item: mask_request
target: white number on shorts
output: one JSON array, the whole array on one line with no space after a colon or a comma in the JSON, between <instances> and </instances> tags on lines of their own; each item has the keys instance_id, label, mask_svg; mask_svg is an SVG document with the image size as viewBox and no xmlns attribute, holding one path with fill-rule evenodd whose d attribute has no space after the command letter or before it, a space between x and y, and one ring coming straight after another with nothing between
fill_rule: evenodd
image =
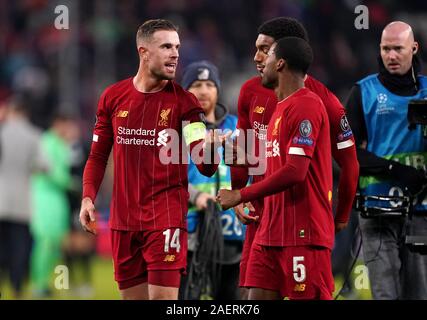
<instances>
[{"instance_id":1,"label":"white number on shorts","mask_svg":"<svg viewBox=\"0 0 427 320\"><path fill-rule=\"evenodd\" d=\"M165 230L163 233L164 236L165 234L165 239L164 250L165 252L169 252L169 248L176 248L176 252L180 253L180 244L179 240L180 230L178 227L174 232L172 236L172 240L170 237L171 230L169 229Z\"/></svg>"},{"instance_id":2,"label":"white number on shorts","mask_svg":"<svg viewBox=\"0 0 427 320\"><path fill-rule=\"evenodd\" d=\"M301 282L305 281L306 277L306 270L304 265L305 264L299 263L304 261L304 257L302 256L297 256L293 257L293 270L294 278L296 282Z\"/></svg>"}]
</instances>

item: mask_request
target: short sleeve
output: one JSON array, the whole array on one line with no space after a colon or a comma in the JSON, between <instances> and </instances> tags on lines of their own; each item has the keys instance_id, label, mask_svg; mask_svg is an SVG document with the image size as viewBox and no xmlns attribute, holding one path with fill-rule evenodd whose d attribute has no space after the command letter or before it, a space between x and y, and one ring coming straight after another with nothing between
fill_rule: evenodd
<instances>
[{"instance_id":1,"label":"short sleeve","mask_svg":"<svg viewBox=\"0 0 427 320\"><path fill-rule=\"evenodd\" d=\"M354 145L354 140L353 133L346 115L345 109L344 108L336 96L330 92L325 98L322 99L322 100L327 110L330 124L331 138L332 147L339 150L344 149L350 147Z\"/></svg>"},{"instance_id":2,"label":"short sleeve","mask_svg":"<svg viewBox=\"0 0 427 320\"><path fill-rule=\"evenodd\" d=\"M339 100L328 88L318 81L312 78L310 80L311 90L319 96L325 107L329 120L330 126L331 144L332 150L340 150L350 147L355 144L353 134L346 115L345 109Z\"/></svg>"},{"instance_id":3,"label":"short sleeve","mask_svg":"<svg viewBox=\"0 0 427 320\"><path fill-rule=\"evenodd\" d=\"M113 129L111 119L111 108L110 108L107 96L108 94L108 87L103 93L98 101L98 105L96 115L96 120L94 129L93 134L93 142L109 142L113 137Z\"/></svg>"},{"instance_id":4,"label":"short sleeve","mask_svg":"<svg viewBox=\"0 0 427 320\"><path fill-rule=\"evenodd\" d=\"M289 137L290 137L287 147L286 145L287 154L305 156L311 158L313 155L320 132L322 128L327 122L326 114L323 105L321 101L310 97L300 97L290 109L286 119L282 123L282 130L289 130ZM287 123L287 128L285 127Z\"/></svg>"},{"instance_id":5,"label":"short sleeve","mask_svg":"<svg viewBox=\"0 0 427 320\"><path fill-rule=\"evenodd\" d=\"M192 93L185 91L184 90L182 96L180 100L181 106L181 121L192 123L197 122L205 122L204 115L204 111L201 106L198 100Z\"/></svg>"},{"instance_id":6,"label":"short sleeve","mask_svg":"<svg viewBox=\"0 0 427 320\"><path fill-rule=\"evenodd\" d=\"M245 131L251 129L251 126L249 116L250 101L247 94L246 86L242 86L239 96L237 110L238 108L238 116L237 129Z\"/></svg>"},{"instance_id":7,"label":"short sleeve","mask_svg":"<svg viewBox=\"0 0 427 320\"><path fill-rule=\"evenodd\" d=\"M181 101L181 106L182 114L181 112L182 129L185 142L188 145L196 141L202 140L205 138L206 130L206 124L204 111L201 107L199 102L195 96L191 93L183 90L183 95Z\"/></svg>"}]
</instances>

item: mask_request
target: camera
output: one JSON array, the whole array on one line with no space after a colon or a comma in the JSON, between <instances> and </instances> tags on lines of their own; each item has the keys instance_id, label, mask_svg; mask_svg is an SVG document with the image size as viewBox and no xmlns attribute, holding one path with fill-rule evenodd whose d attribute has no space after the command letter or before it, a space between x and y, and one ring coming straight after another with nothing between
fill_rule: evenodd
<instances>
[{"instance_id":1,"label":"camera","mask_svg":"<svg viewBox=\"0 0 427 320\"><path fill-rule=\"evenodd\" d=\"M411 201L410 197L406 196L384 196L362 195L358 192L355 199L355 209L360 212L361 216L364 218L370 218L381 217L385 216L392 217L406 216L410 211L411 205ZM392 201L395 205L391 206L390 204Z\"/></svg>"},{"instance_id":2,"label":"camera","mask_svg":"<svg viewBox=\"0 0 427 320\"><path fill-rule=\"evenodd\" d=\"M385 195L381 196L363 195L357 192L355 202L355 209L360 212L362 218L392 217L405 217L408 224L411 223L413 213L412 208L414 200L413 197L407 196L393 196ZM408 106L407 118L409 130L415 130L420 124L422 129L423 137L427 139L427 99L415 99L409 101ZM423 234L412 234L407 229L404 236L404 243L410 250L422 253L427 254L427 235ZM423 194L425 197L425 190Z\"/></svg>"},{"instance_id":3,"label":"camera","mask_svg":"<svg viewBox=\"0 0 427 320\"><path fill-rule=\"evenodd\" d=\"M408 218L407 222L411 222L412 218L411 213L411 207L412 199L407 196L368 196L357 193L355 201L355 209L360 212L362 218L369 219L367 218L389 217L387 218L396 217L404 217ZM404 241L405 245L409 247L411 251L427 254L427 235L418 235L408 234L408 230L405 231ZM396 204L393 206L389 205L390 201Z\"/></svg>"}]
</instances>

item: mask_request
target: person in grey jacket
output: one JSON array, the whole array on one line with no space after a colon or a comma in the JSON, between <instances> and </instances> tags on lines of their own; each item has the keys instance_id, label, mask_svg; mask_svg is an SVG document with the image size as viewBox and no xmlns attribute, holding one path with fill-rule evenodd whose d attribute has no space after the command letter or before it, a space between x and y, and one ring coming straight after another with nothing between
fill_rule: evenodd
<instances>
[{"instance_id":1,"label":"person in grey jacket","mask_svg":"<svg viewBox=\"0 0 427 320\"><path fill-rule=\"evenodd\" d=\"M0 138L1 155L0 160L0 280L8 273L13 289L15 298L20 298L22 294L22 285L27 274L31 247L31 238L29 226L31 216L30 195L30 176L36 170L47 170L49 165L40 148L40 131L30 123L27 117L25 103L23 97L14 97L7 105L7 110L5 118L1 123Z\"/></svg>"}]
</instances>

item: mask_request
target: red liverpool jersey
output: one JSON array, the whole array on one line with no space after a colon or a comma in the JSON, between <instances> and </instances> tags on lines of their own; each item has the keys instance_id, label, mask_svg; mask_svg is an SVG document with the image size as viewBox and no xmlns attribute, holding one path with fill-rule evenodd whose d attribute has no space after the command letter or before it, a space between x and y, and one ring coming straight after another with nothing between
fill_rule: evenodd
<instances>
[{"instance_id":1,"label":"red liverpool jersey","mask_svg":"<svg viewBox=\"0 0 427 320\"><path fill-rule=\"evenodd\" d=\"M269 122L276 108L277 103L277 99L273 90L263 87L261 83L261 77L257 76L250 79L244 83L241 89L238 104L238 123L237 128L243 130L253 129L258 140L256 140L254 154L259 155L259 141L265 141ZM335 95L330 91L320 82L307 74L305 81L305 87L319 96L323 103L329 119L330 127L330 134L332 153L335 160L339 162L339 157L343 157L346 155L337 151L351 147L354 149L354 140L351 129L346 118L345 109ZM246 175L241 168L231 168L233 187L235 189L239 189L245 186L248 178L246 168ZM357 179L352 179L349 175L349 178L344 177L340 182L340 187L345 188L353 188L352 184L357 183ZM341 204L348 215L353 201L353 195L347 199L343 199L346 203ZM253 176L253 182L261 181L264 175ZM256 208L262 208L262 199L253 203ZM257 210L257 215L261 214L261 210Z\"/></svg>"},{"instance_id":2,"label":"red liverpool jersey","mask_svg":"<svg viewBox=\"0 0 427 320\"><path fill-rule=\"evenodd\" d=\"M245 133L248 130L254 130L255 138L254 149L248 151L258 156L263 152L260 149L260 143L264 145L266 138L268 124L277 104L277 99L273 91L262 86L261 81L261 77L254 77L243 84L240 93L238 103L238 119L237 128ZM253 175L253 183L262 180L263 175ZM245 181L241 187L242 187L247 183Z\"/></svg>"},{"instance_id":3,"label":"red liverpool jersey","mask_svg":"<svg viewBox=\"0 0 427 320\"><path fill-rule=\"evenodd\" d=\"M331 202L332 198L332 168L329 121L324 105L318 96L306 88L301 88L290 96L278 103L277 107L271 118L268 129L266 145L267 167L266 178L284 166L288 155L295 155L311 158L307 174L303 182L294 185L281 192L268 196L264 200L264 209L259 228L255 240L259 244L269 246L290 246L313 245L323 246L332 249L334 238L334 225Z\"/></svg>"},{"instance_id":4,"label":"red liverpool jersey","mask_svg":"<svg viewBox=\"0 0 427 320\"><path fill-rule=\"evenodd\" d=\"M186 219L188 196L187 163L181 159L187 159L186 149L179 147L179 163L164 164L161 159L162 147L174 140L171 128L176 132L181 145L182 121L199 122L203 110L195 97L171 80L161 91L150 93L142 93L135 88L132 78L119 82L107 88L101 96L99 101L91 151L85 170L83 180L83 197L88 196L94 201L105 170L105 166L112 146L113 147L114 171L114 181L110 215L110 225L112 229L133 231L162 229L172 227L186 227Z\"/></svg>"}]
</instances>

